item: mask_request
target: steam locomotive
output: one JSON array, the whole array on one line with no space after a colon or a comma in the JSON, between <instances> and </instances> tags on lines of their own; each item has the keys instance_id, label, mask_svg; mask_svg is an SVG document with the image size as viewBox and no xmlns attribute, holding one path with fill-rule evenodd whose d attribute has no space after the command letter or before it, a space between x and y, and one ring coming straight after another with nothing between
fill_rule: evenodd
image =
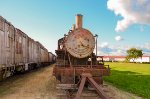
<instances>
[{"instance_id":1,"label":"steam locomotive","mask_svg":"<svg viewBox=\"0 0 150 99\"><path fill-rule=\"evenodd\" d=\"M72 26L72 28L73 29L69 30L68 34L65 34L64 37L58 40L58 48L59 49L55 50L57 56L55 68L54 66L53 70L53 74L56 78L56 79L60 81L59 87L66 89L71 89L76 85L80 84L84 85L84 84L88 86L90 82L92 84L90 80L86 81L84 78L88 78L88 77L92 78L92 81L96 82L98 84L102 84L103 82L102 76L108 76L110 73L109 65L108 67L105 66L103 61L103 57L99 57L99 60L97 60L97 35L93 36L93 35L89 30L82 27L82 17L84 17L80 14L77 14L75 18L76 18L76 24ZM96 49L96 53L94 53L94 49Z\"/></svg>"}]
</instances>

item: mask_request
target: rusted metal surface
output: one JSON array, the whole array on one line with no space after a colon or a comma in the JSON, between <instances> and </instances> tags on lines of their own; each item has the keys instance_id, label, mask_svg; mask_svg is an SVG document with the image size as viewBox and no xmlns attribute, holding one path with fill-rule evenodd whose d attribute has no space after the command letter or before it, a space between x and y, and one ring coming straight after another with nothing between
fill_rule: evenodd
<instances>
[{"instance_id":1,"label":"rusted metal surface","mask_svg":"<svg viewBox=\"0 0 150 99\"><path fill-rule=\"evenodd\" d=\"M108 94L107 96L103 90L102 90L101 86L96 83L93 79L92 76L87 77L88 81L90 84L91 86L92 84L92 87L96 89L97 92L101 98L102 99L109 99Z\"/></svg>"},{"instance_id":2,"label":"rusted metal surface","mask_svg":"<svg viewBox=\"0 0 150 99\"><path fill-rule=\"evenodd\" d=\"M76 95L75 99L80 99L84 86L85 85L86 77L82 77L80 85Z\"/></svg>"},{"instance_id":3,"label":"rusted metal surface","mask_svg":"<svg viewBox=\"0 0 150 99\"><path fill-rule=\"evenodd\" d=\"M94 50L95 46L97 46L97 43L94 42L97 41L97 34L95 37L89 30L82 28L82 15L78 14L76 17L76 27L73 27L72 30L69 30L68 34L65 34L64 37L59 39L58 42L58 49L55 51L57 55L57 61L55 66L53 70L53 74L56 78L56 79L60 81L61 84L70 84L78 84L80 81L80 84L79 89L76 96L76 99L79 99L81 95L84 85L84 84L88 85L88 84L85 80L89 77L92 77L92 80L89 78L90 79L86 81L90 81L88 82L93 83L92 86L96 87L98 91L99 95L103 97L103 91L101 95L100 93L101 91L99 88L95 83L96 83L103 84L103 80L102 77L105 76L109 76L110 72L110 70L109 66L105 66L103 61L103 57L99 58L99 60L97 60L97 51L95 55ZM88 75L82 75L84 74L90 74ZM103 98L106 99L108 98Z\"/></svg>"},{"instance_id":4,"label":"rusted metal surface","mask_svg":"<svg viewBox=\"0 0 150 99\"><path fill-rule=\"evenodd\" d=\"M109 66L108 68L100 66L93 66L92 68L87 66L82 66L84 67L78 66L79 67L72 66L74 67L54 67L53 70L53 74L55 77L59 77L56 79L61 80L59 81L63 84L69 84L73 83L71 84L75 83L73 82L78 83L79 78L80 80L80 75L83 73L89 73L93 75L93 78L97 83L102 84L103 84L103 81L102 76L107 76L110 74L110 70Z\"/></svg>"},{"instance_id":5,"label":"rusted metal surface","mask_svg":"<svg viewBox=\"0 0 150 99\"><path fill-rule=\"evenodd\" d=\"M82 28L82 17L84 17L80 14L77 14L75 18L76 18L76 22L75 27L76 29L81 28Z\"/></svg>"},{"instance_id":6,"label":"rusted metal surface","mask_svg":"<svg viewBox=\"0 0 150 99\"><path fill-rule=\"evenodd\" d=\"M69 34L65 41L65 46L67 51L73 56L77 58L84 58L88 56L90 56L94 49L95 45L95 41L94 37L91 32L86 29L80 28L79 29L72 31L73 32Z\"/></svg>"},{"instance_id":7,"label":"rusted metal surface","mask_svg":"<svg viewBox=\"0 0 150 99\"><path fill-rule=\"evenodd\" d=\"M89 73L84 73L80 76L82 76L79 88L77 93L75 99L80 99L83 89L84 85L85 85L85 81L88 80L88 81L92 87L96 89L97 92L101 99L109 99L108 95L106 95L102 89L93 79L91 74Z\"/></svg>"},{"instance_id":8,"label":"rusted metal surface","mask_svg":"<svg viewBox=\"0 0 150 99\"><path fill-rule=\"evenodd\" d=\"M75 70L75 74L76 76L80 76L81 74L85 72L86 73L90 73L94 76L108 76L110 73L110 68L102 67L99 66L98 68L98 66L96 67L91 68L87 66L83 67L85 66L81 67L80 66L78 67L72 66L74 67L54 67L53 72L53 73L55 76L60 75L65 75L63 76L68 75L73 75L74 70Z\"/></svg>"}]
</instances>

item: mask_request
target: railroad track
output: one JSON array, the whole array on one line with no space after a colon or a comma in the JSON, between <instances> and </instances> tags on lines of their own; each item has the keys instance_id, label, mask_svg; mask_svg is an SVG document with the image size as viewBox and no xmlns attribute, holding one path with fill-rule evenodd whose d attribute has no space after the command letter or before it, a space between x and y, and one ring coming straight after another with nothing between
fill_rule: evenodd
<instances>
[{"instance_id":1,"label":"railroad track","mask_svg":"<svg viewBox=\"0 0 150 99\"><path fill-rule=\"evenodd\" d=\"M78 88L73 89L69 90L71 89L67 90L67 87L66 90L63 90L59 89L59 84L57 87L58 90L57 99L75 99L77 92ZM95 89L90 87L91 88L84 88L82 93L80 99L104 99L100 97L97 93ZM107 85L106 87L106 85L102 86L101 87L103 91L106 95L109 93L109 90L106 90ZM108 96L108 99L113 99L113 98Z\"/></svg>"},{"instance_id":2,"label":"railroad track","mask_svg":"<svg viewBox=\"0 0 150 99\"><path fill-rule=\"evenodd\" d=\"M66 90L62 93L57 95L58 96L57 99L111 99L111 97L110 97L105 93L109 91L105 90L104 89L104 88L102 84L100 85L97 84L94 80L91 74L89 73L84 73L80 76L82 76L81 79L80 83L78 84L57 84L57 87L55 88L60 89ZM89 84L88 85L88 87L85 87L85 83Z\"/></svg>"}]
</instances>

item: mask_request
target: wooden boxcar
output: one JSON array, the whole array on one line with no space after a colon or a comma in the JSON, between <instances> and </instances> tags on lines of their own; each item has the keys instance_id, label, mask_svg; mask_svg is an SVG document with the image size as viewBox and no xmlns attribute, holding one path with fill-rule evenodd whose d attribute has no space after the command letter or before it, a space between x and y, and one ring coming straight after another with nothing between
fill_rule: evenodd
<instances>
[{"instance_id":1,"label":"wooden boxcar","mask_svg":"<svg viewBox=\"0 0 150 99\"><path fill-rule=\"evenodd\" d=\"M13 75L14 73L27 71L38 67L50 64L52 60L50 59L48 50L40 43L37 41L35 41L22 31L21 30L16 28L10 23L2 17L0 15L0 80L9 76Z\"/></svg>"},{"instance_id":2,"label":"wooden boxcar","mask_svg":"<svg viewBox=\"0 0 150 99\"><path fill-rule=\"evenodd\" d=\"M51 52L47 53L49 54L49 60L51 63L55 63L56 61L56 56Z\"/></svg>"},{"instance_id":3,"label":"wooden boxcar","mask_svg":"<svg viewBox=\"0 0 150 99\"><path fill-rule=\"evenodd\" d=\"M12 71L15 65L15 59L14 61L15 54L14 56L15 48L15 30L14 26L2 17L0 15L0 71L1 69L0 73L0 77L1 79L1 74L5 72L6 76L5 74L6 77L12 74L8 73L6 73L8 71L4 71L3 68L6 70L9 69L7 70Z\"/></svg>"}]
</instances>

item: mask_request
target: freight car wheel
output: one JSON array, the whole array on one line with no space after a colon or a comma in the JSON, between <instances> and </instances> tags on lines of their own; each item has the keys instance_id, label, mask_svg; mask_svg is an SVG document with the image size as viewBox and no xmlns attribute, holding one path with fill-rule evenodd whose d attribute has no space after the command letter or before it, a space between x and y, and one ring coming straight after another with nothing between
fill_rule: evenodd
<instances>
[{"instance_id":1,"label":"freight car wheel","mask_svg":"<svg viewBox=\"0 0 150 99\"><path fill-rule=\"evenodd\" d=\"M1 69L0 72L0 80L1 82L4 78L4 70Z\"/></svg>"},{"instance_id":2,"label":"freight car wheel","mask_svg":"<svg viewBox=\"0 0 150 99\"><path fill-rule=\"evenodd\" d=\"M3 76L3 78L5 78L9 77L13 75L12 73L13 72L9 70L5 70Z\"/></svg>"}]
</instances>

